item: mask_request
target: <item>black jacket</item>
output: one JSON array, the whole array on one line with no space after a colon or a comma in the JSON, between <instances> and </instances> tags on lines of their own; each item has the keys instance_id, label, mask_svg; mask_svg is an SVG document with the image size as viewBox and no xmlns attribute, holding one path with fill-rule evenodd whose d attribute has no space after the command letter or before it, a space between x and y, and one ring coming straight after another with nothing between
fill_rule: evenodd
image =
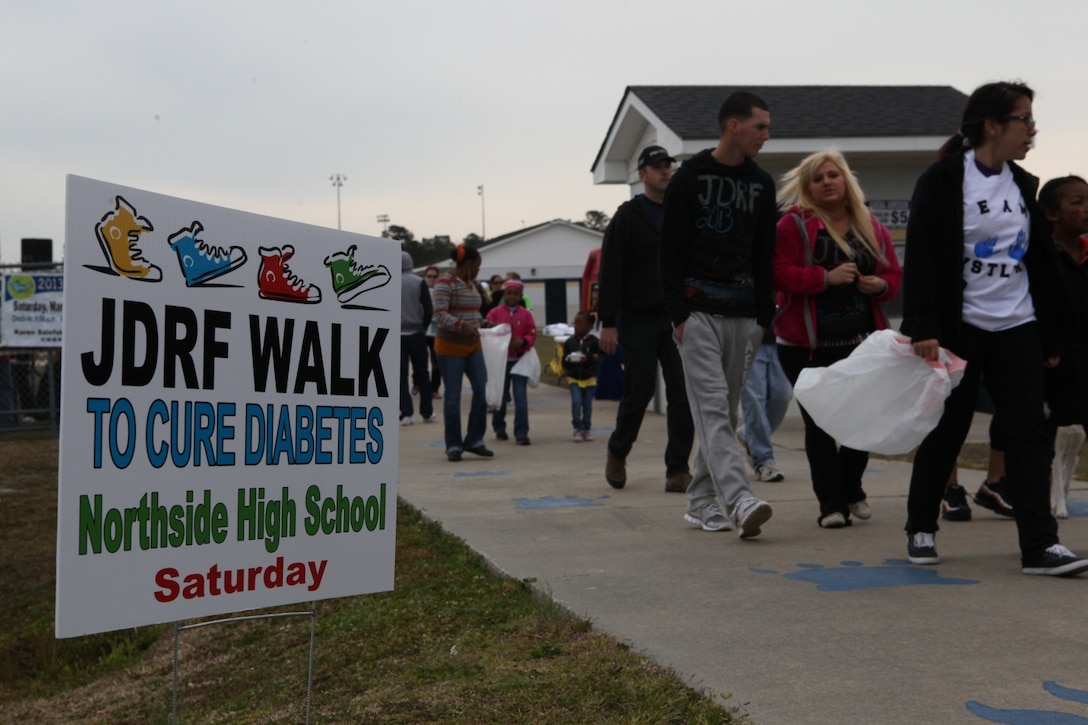
<instances>
[{"instance_id":1,"label":"black jacket","mask_svg":"<svg viewBox=\"0 0 1088 725\"><path fill-rule=\"evenodd\" d=\"M579 339L576 335L571 334L563 343L563 356L562 365L564 373L570 380L584 380L597 376L601 355L598 338L591 334L587 334L584 338ZM587 358L581 363L574 363L567 360L567 356L575 352L583 352Z\"/></svg>"},{"instance_id":2,"label":"black jacket","mask_svg":"<svg viewBox=\"0 0 1088 725\"><path fill-rule=\"evenodd\" d=\"M707 149L682 164L670 182L665 197L665 215L660 244L661 285L670 317L675 325L684 322L693 310L731 317L753 318L763 327L771 327L774 311L772 272L777 217L774 179L749 158L736 168L719 164Z\"/></svg>"},{"instance_id":3,"label":"black jacket","mask_svg":"<svg viewBox=\"0 0 1088 725\"><path fill-rule=\"evenodd\" d=\"M1088 264L1080 264L1064 251L1057 252L1059 273L1061 280L1058 291L1062 297L1063 347L1060 365L1046 369L1046 398L1050 410L1052 423L1056 425L1088 424Z\"/></svg>"},{"instance_id":4,"label":"black jacket","mask_svg":"<svg viewBox=\"0 0 1088 725\"><path fill-rule=\"evenodd\" d=\"M936 338L941 346L957 352L962 324L964 278L963 273L964 217L963 208L964 150L949 155L930 166L917 181L911 201L907 230L903 284L903 321L900 329L914 341ZM1056 252L1050 237L1049 226L1036 201L1038 180L1013 162L1009 162L1014 179L1028 208L1031 227L1028 250L1023 260L1028 274L1030 292L1038 323L1045 356L1060 355L1061 347L1057 322L1058 302L1055 296L1057 280Z\"/></svg>"},{"instance_id":5,"label":"black jacket","mask_svg":"<svg viewBox=\"0 0 1088 725\"><path fill-rule=\"evenodd\" d=\"M664 310L659 273L658 254L660 232L643 209L639 199L636 197L623 203L616 211L604 233L598 283L597 311L603 327L615 327L618 314L622 309L635 309L648 312Z\"/></svg>"}]
</instances>

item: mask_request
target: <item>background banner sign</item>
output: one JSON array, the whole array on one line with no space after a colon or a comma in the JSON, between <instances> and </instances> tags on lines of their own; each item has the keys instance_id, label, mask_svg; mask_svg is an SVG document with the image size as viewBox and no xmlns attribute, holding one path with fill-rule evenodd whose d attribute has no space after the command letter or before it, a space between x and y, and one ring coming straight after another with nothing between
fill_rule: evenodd
<instances>
[{"instance_id":1,"label":"background banner sign","mask_svg":"<svg viewBox=\"0 0 1088 725\"><path fill-rule=\"evenodd\" d=\"M63 275L48 273L3 274L0 298L0 347L61 347L63 315Z\"/></svg>"},{"instance_id":2,"label":"background banner sign","mask_svg":"<svg viewBox=\"0 0 1088 725\"><path fill-rule=\"evenodd\" d=\"M400 249L396 241L351 234L255 215L69 175L67 195L56 612L56 636L65 637L291 603L391 590L394 573L399 401Z\"/></svg>"}]
</instances>

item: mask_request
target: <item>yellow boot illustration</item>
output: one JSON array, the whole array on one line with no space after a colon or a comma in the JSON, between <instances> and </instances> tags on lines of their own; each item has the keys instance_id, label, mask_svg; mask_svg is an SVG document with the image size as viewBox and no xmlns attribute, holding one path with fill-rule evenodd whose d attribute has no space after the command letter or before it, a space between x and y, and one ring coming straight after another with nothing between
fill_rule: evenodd
<instances>
[{"instance_id":1,"label":"yellow boot illustration","mask_svg":"<svg viewBox=\"0 0 1088 725\"><path fill-rule=\"evenodd\" d=\"M95 228L96 236L112 270L118 275L142 281L157 282L163 278L161 268L144 259L137 243L140 235L153 230L153 226L145 217L139 216L133 206L120 196L116 196L116 209L104 215Z\"/></svg>"}]
</instances>

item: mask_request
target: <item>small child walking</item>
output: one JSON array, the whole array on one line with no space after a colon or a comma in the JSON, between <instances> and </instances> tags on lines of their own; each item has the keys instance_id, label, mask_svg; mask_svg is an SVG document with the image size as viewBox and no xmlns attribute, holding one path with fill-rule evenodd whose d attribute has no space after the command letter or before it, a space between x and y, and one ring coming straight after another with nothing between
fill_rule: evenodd
<instances>
[{"instance_id":1,"label":"small child walking","mask_svg":"<svg viewBox=\"0 0 1088 725\"><path fill-rule=\"evenodd\" d=\"M573 321L574 332L563 344L563 374L568 379L572 402L572 410L573 442L593 441L591 430L592 402L596 389L596 377L601 357L598 338L591 334L592 324L590 314L585 311L578 311Z\"/></svg>"},{"instance_id":2,"label":"small child walking","mask_svg":"<svg viewBox=\"0 0 1088 725\"><path fill-rule=\"evenodd\" d=\"M497 440L509 440L506 419L506 408L512 399L514 404L514 433L516 445L530 446L527 394L528 377L512 373L513 368L520 358L532 349L536 339L537 331L532 313L523 306L523 285L519 280L511 279L504 282L502 303L487 313L486 320L495 325L505 323L510 325L511 331L502 401L492 414L492 424Z\"/></svg>"}]
</instances>

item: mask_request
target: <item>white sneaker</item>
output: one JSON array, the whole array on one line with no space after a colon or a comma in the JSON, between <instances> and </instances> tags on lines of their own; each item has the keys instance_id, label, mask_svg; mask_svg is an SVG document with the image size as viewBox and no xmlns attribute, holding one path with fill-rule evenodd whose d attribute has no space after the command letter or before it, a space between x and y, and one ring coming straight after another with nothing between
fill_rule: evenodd
<instances>
[{"instance_id":1,"label":"white sneaker","mask_svg":"<svg viewBox=\"0 0 1088 725\"><path fill-rule=\"evenodd\" d=\"M823 528L842 528L847 526L847 521L844 515L840 512L836 511L822 517L819 521L819 526Z\"/></svg>"},{"instance_id":2,"label":"white sneaker","mask_svg":"<svg viewBox=\"0 0 1088 725\"><path fill-rule=\"evenodd\" d=\"M423 419L425 423L432 423L437 421L438 417L437 413L432 413L432 415Z\"/></svg>"},{"instance_id":3,"label":"white sneaker","mask_svg":"<svg viewBox=\"0 0 1088 725\"><path fill-rule=\"evenodd\" d=\"M404 416L400 418L400 426L405 427L413 425L413 419L409 416Z\"/></svg>"},{"instance_id":4,"label":"white sneaker","mask_svg":"<svg viewBox=\"0 0 1088 725\"><path fill-rule=\"evenodd\" d=\"M872 515L871 509L864 498L862 500L849 504L849 510L854 517L860 520L869 520Z\"/></svg>"},{"instance_id":5,"label":"white sneaker","mask_svg":"<svg viewBox=\"0 0 1088 725\"><path fill-rule=\"evenodd\" d=\"M732 518L741 539L753 538L761 533L761 525L771 518L773 512L769 504L754 497L748 497L740 501L734 510Z\"/></svg>"},{"instance_id":6,"label":"white sneaker","mask_svg":"<svg viewBox=\"0 0 1088 725\"><path fill-rule=\"evenodd\" d=\"M770 459L756 466L755 471L758 477L761 482L776 482L783 481L785 477L783 473L777 469L774 459Z\"/></svg>"}]
</instances>

